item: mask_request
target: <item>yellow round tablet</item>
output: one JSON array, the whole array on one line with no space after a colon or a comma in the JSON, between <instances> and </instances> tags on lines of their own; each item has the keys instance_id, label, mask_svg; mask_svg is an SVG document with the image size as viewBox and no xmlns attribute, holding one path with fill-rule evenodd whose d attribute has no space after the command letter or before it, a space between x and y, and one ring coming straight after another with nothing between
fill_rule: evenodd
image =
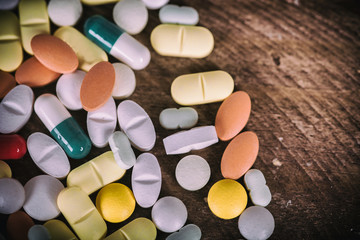
<instances>
[{"instance_id":1,"label":"yellow round tablet","mask_svg":"<svg viewBox=\"0 0 360 240\"><path fill-rule=\"evenodd\" d=\"M107 221L114 223L122 222L123 221L130 217L134 210L136 204L134 196L131 190L126 186L122 184L118 183L111 183L102 188L99 192L96 199L96 207L104 219Z\"/></svg>"},{"instance_id":2,"label":"yellow round tablet","mask_svg":"<svg viewBox=\"0 0 360 240\"><path fill-rule=\"evenodd\" d=\"M215 183L210 189L208 195L208 204L211 211L218 217L224 219L230 219L234 218L238 216L242 213L245 208L247 204L247 194L244 188L241 184L234 180L230 179L224 179Z\"/></svg>"},{"instance_id":3,"label":"yellow round tablet","mask_svg":"<svg viewBox=\"0 0 360 240\"><path fill-rule=\"evenodd\" d=\"M12 173L11 169L7 163L1 160L0 161L0 178L10 178L12 177Z\"/></svg>"}]
</instances>

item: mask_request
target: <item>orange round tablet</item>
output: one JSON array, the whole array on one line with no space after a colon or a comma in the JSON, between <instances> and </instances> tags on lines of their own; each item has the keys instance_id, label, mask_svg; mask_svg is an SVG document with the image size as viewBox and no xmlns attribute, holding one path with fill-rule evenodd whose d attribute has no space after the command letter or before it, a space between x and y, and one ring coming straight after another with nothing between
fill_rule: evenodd
<instances>
[{"instance_id":1,"label":"orange round tablet","mask_svg":"<svg viewBox=\"0 0 360 240\"><path fill-rule=\"evenodd\" d=\"M0 98L3 98L10 90L16 86L16 82L14 76L11 74L6 72L0 71Z\"/></svg>"},{"instance_id":2,"label":"orange round tablet","mask_svg":"<svg viewBox=\"0 0 360 240\"><path fill-rule=\"evenodd\" d=\"M31 219L29 215L22 211L18 211L10 215L7 221L6 227L7 229L7 233L10 239L17 240L29 239L28 238L28 232L29 230L34 224L33 220Z\"/></svg>"},{"instance_id":3,"label":"orange round tablet","mask_svg":"<svg viewBox=\"0 0 360 240\"><path fill-rule=\"evenodd\" d=\"M33 37L31 41L31 45L34 55L39 61L41 63L46 67L55 72L62 73L70 73L76 70L79 64L78 59L75 53L71 47L66 43L62 40L54 36L45 34L40 34Z\"/></svg>"},{"instance_id":4,"label":"orange round tablet","mask_svg":"<svg viewBox=\"0 0 360 240\"><path fill-rule=\"evenodd\" d=\"M222 140L225 141L229 140L236 136L245 126L249 118L251 110L251 101L249 96L246 92L242 91L238 91L233 93L227 98L224 101L219 108L215 120L215 126L218 137Z\"/></svg>"},{"instance_id":5,"label":"orange round tablet","mask_svg":"<svg viewBox=\"0 0 360 240\"><path fill-rule=\"evenodd\" d=\"M237 136L229 143L224 152L221 161L221 172L224 178L232 179L237 180L249 170L254 163L258 154L259 148L259 141L257 136L253 131L249 131L241 133Z\"/></svg>"},{"instance_id":6,"label":"orange round tablet","mask_svg":"<svg viewBox=\"0 0 360 240\"><path fill-rule=\"evenodd\" d=\"M27 85L31 87L38 87L46 85L52 82L57 79L60 75L60 73L55 72L47 68L38 61L35 57L31 57L21 64L19 68L17 70L15 74L15 79L17 83Z\"/></svg>"},{"instance_id":7,"label":"orange round tablet","mask_svg":"<svg viewBox=\"0 0 360 240\"><path fill-rule=\"evenodd\" d=\"M80 98L83 108L87 111L93 111L99 108L104 105L111 96L112 92L115 82L115 71L113 65L108 62L104 61L100 62L93 66L85 76L82 83L80 91Z\"/></svg>"}]
</instances>

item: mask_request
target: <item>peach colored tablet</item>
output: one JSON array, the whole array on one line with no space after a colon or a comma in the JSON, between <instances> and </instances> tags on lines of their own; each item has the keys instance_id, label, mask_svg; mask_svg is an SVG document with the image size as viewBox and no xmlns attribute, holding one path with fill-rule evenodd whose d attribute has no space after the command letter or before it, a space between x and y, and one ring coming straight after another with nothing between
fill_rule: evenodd
<instances>
[{"instance_id":1,"label":"peach colored tablet","mask_svg":"<svg viewBox=\"0 0 360 240\"><path fill-rule=\"evenodd\" d=\"M31 46L35 56L39 61L41 63L46 67L55 72L62 73L69 73L74 71L77 69L79 62L77 57L75 53L71 47L66 43L62 40L54 36L46 34L39 34L32 38L31 42Z\"/></svg>"},{"instance_id":2,"label":"peach colored tablet","mask_svg":"<svg viewBox=\"0 0 360 240\"><path fill-rule=\"evenodd\" d=\"M16 86L16 82L14 76L11 74L6 72L0 71L0 98L2 98L12 89Z\"/></svg>"},{"instance_id":3,"label":"peach colored tablet","mask_svg":"<svg viewBox=\"0 0 360 240\"><path fill-rule=\"evenodd\" d=\"M80 98L83 108L87 111L93 111L99 108L104 105L111 96L115 82L115 72L114 68L111 63L104 61L93 66L90 70L85 76L82 83L80 91Z\"/></svg>"},{"instance_id":4,"label":"peach colored tablet","mask_svg":"<svg viewBox=\"0 0 360 240\"><path fill-rule=\"evenodd\" d=\"M28 239L27 236L29 230L34 224L33 220L31 219L29 215L22 211L18 211L10 215L7 221L7 227L6 225L7 230L7 234L9 238L15 240L19 240Z\"/></svg>"},{"instance_id":5,"label":"peach colored tablet","mask_svg":"<svg viewBox=\"0 0 360 240\"><path fill-rule=\"evenodd\" d=\"M50 83L56 79L60 76L60 73L55 72L47 68L38 61L35 57L32 57L22 63L18 69L15 74L15 79L17 83L27 85L31 87L38 87L46 85Z\"/></svg>"}]
</instances>

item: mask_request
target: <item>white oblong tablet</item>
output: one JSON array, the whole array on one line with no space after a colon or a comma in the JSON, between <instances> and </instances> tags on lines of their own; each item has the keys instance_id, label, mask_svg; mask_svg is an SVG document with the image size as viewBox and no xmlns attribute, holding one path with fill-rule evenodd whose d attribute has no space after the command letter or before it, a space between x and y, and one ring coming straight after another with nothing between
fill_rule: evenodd
<instances>
[{"instance_id":1,"label":"white oblong tablet","mask_svg":"<svg viewBox=\"0 0 360 240\"><path fill-rule=\"evenodd\" d=\"M190 240L200 240L202 235L201 230L197 225L193 224L188 224L180 229L178 232L175 232L170 235L165 239L168 240L185 240L183 239Z\"/></svg>"},{"instance_id":2,"label":"white oblong tablet","mask_svg":"<svg viewBox=\"0 0 360 240\"><path fill-rule=\"evenodd\" d=\"M178 129L176 128L186 129L195 126L198 120L198 114L196 110L194 108L190 107L183 107L178 109L174 108L169 108L165 109L160 113L159 118L160 125L166 129Z\"/></svg>"},{"instance_id":3,"label":"white oblong tablet","mask_svg":"<svg viewBox=\"0 0 360 240\"><path fill-rule=\"evenodd\" d=\"M180 186L187 190L191 191L195 191L201 189L206 185L210 178L211 172L210 167L207 161L203 158L197 155L188 155L179 161L176 167L175 173L176 179Z\"/></svg>"},{"instance_id":4,"label":"white oblong tablet","mask_svg":"<svg viewBox=\"0 0 360 240\"><path fill-rule=\"evenodd\" d=\"M44 172L56 178L65 178L68 174L70 170L70 164L67 156L64 151L56 141L52 138L45 134L37 132L30 135L27 140L27 147L30 155L35 164Z\"/></svg>"},{"instance_id":5,"label":"white oblong tablet","mask_svg":"<svg viewBox=\"0 0 360 240\"><path fill-rule=\"evenodd\" d=\"M145 4L147 8L152 10L161 8L163 6L169 2L169 0L142 0L144 4Z\"/></svg>"},{"instance_id":6,"label":"white oblong tablet","mask_svg":"<svg viewBox=\"0 0 360 240\"><path fill-rule=\"evenodd\" d=\"M131 149L131 144L128 138L124 133L120 131L116 131L110 136L109 141L109 145L114 155L115 160L118 165L122 168L126 170L132 167L136 162L136 157L132 148Z\"/></svg>"},{"instance_id":7,"label":"white oblong tablet","mask_svg":"<svg viewBox=\"0 0 360 240\"><path fill-rule=\"evenodd\" d=\"M183 202L179 199L171 196L167 196L160 199L155 203L152 209L151 216L152 214L152 220L158 229L162 231L167 233L174 232L178 230L183 227L187 219L188 214L186 207Z\"/></svg>"},{"instance_id":8,"label":"white oblong tablet","mask_svg":"<svg viewBox=\"0 0 360 240\"><path fill-rule=\"evenodd\" d=\"M163 139L163 142L165 149L167 155L179 154L186 153L192 150L196 150L204 148L209 146L218 142L218 139L215 128L214 126L203 126L201 127L196 127L189 130L178 132L167 137Z\"/></svg>"},{"instance_id":9,"label":"white oblong tablet","mask_svg":"<svg viewBox=\"0 0 360 240\"><path fill-rule=\"evenodd\" d=\"M152 149L155 145L156 135L154 126L149 116L141 106L131 100L125 100L119 104L117 111L118 119L120 127L128 137L132 145L136 148L141 151L148 151Z\"/></svg>"},{"instance_id":10,"label":"white oblong tablet","mask_svg":"<svg viewBox=\"0 0 360 240\"><path fill-rule=\"evenodd\" d=\"M199 19L199 15L197 11L194 8L186 6L179 6L171 4L167 4L160 9L159 14L160 22L163 23L177 24L188 25L195 25L198 23Z\"/></svg>"},{"instance_id":11,"label":"white oblong tablet","mask_svg":"<svg viewBox=\"0 0 360 240\"><path fill-rule=\"evenodd\" d=\"M256 169L251 169L245 174L244 179L244 181L246 186L249 191L249 195L254 205L259 206L266 207L271 201L272 196L269 188L266 184L266 182L265 178L263 174L260 170Z\"/></svg>"},{"instance_id":12,"label":"white oblong tablet","mask_svg":"<svg viewBox=\"0 0 360 240\"><path fill-rule=\"evenodd\" d=\"M62 183L57 179L51 176L47 175L40 175L35 177L34 177L27 182L24 187L25 191L25 202L23 206L26 213L33 218L40 221L46 221L57 217L61 213L57 205L57 198L59 193L64 187Z\"/></svg>"},{"instance_id":13,"label":"white oblong tablet","mask_svg":"<svg viewBox=\"0 0 360 240\"><path fill-rule=\"evenodd\" d=\"M3 214L11 214L17 211L23 206L25 199L25 193L24 188L21 183L17 180L12 178L1 178L0 181L0 213Z\"/></svg>"},{"instance_id":14,"label":"white oblong tablet","mask_svg":"<svg viewBox=\"0 0 360 240\"><path fill-rule=\"evenodd\" d=\"M9 92L3 99L0 104L0 133L6 134L18 132L28 121L32 113L34 97L34 94L31 88L25 85L18 85Z\"/></svg>"},{"instance_id":15,"label":"white oblong tablet","mask_svg":"<svg viewBox=\"0 0 360 240\"><path fill-rule=\"evenodd\" d=\"M105 147L108 143L109 138L113 133L116 127L117 116L116 109L116 105L114 100L111 96L103 106L98 109L94 111L88 112L87 117L87 129L91 140L94 145L99 148Z\"/></svg>"},{"instance_id":16,"label":"white oblong tablet","mask_svg":"<svg viewBox=\"0 0 360 240\"><path fill-rule=\"evenodd\" d=\"M57 82L56 87L56 92L57 96L62 103L63 103L65 107L71 110L78 110L82 109L82 107L80 99L80 91L82 82L86 74L86 72L79 70L74 71L76 72L61 75Z\"/></svg>"},{"instance_id":17,"label":"white oblong tablet","mask_svg":"<svg viewBox=\"0 0 360 240\"><path fill-rule=\"evenodd\" d=\"M112 64L115 70L115 83L112 94L113 98L118 99L123 99L128 97L134 92L136 85L136 80L134 72L131 68L124 64L120 63L114 63Z\"/></svg>"},{"instance_id":18,"label":"white oblong tablet","mask_svg":"<svg viewBox=\"0 0 360 240\"><path fill-rule=\"evenodd\" d=\"M45 227L42 225L34 225L29 229L28 234L28 239L31 240L50 240L51 238L50 234L46 227Z\"/></svg>"},{"instance_id":19,"label":"white oblong tablet","mask_svg":"<svg viewBox=\"0 0 360 240\"><path fill-rule=\"evenodd\" d=\"M159 196L161 188L162 182L162 178L160 166L157 159L153 154L149 153L144 153L138 156L136 163L133 168L131 180L132 184L132 188L136 201L141 207L146 208L153 206L157 200Z\"/></svg>"},{"instance_id":20,"label":"white oblong tablet","mask_svg":"<svg viewBox=\"0 0 360 240\"><path fill-rule=\"evenodd\" d=\"M47 7L49 17L53 23L57 25L58 26L71 26L75 25L81 16L83 9L80 0L51 0L48 4L48 9Z\"/></svg>"}]
</instances>

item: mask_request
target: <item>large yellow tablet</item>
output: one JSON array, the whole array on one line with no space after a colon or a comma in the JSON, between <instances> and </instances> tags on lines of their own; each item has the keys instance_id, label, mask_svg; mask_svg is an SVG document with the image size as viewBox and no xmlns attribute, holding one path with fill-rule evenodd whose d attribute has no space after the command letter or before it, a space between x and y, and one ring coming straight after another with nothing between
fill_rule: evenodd
<instances>
[{"instance_id":1,"label":"large yellow tablet","mask_svg":"<svg viewBox=\"0 0 360 240\"><path fill-rule=\"evenodd\" d=\"M135 219L129 223L105 238L105 240L139 240L137 239L146 240L155 240L157 235L157 231L155 226L153 222L152 221L148 219L143 217L140 217Z\"/></svg>"}]
</instances>

